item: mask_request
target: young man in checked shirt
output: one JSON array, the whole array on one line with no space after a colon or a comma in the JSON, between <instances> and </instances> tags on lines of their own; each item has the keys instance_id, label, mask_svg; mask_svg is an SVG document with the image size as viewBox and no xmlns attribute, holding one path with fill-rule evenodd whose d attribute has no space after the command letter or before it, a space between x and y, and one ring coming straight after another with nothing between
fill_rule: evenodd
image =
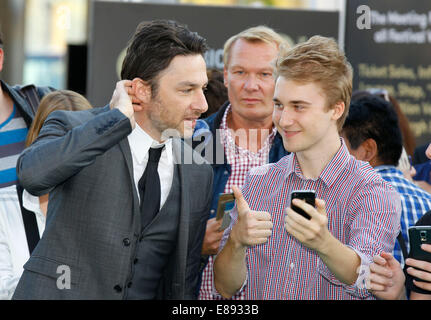
<instances>
[{"instance_id":1,"label":"young man in checked shirt","mask_svg":"<svg viewBox=\"0 0 431 320\"><path fill-rule=\"evenodd\" d=\"M275 83L273 72L273 64L276 60L280 45L287 45L285 40L273 30L264 26L257 26L245 30L227 40L224 47L224 83L227 88L229 100L222 106L218 112L203 120L198 121L196 127L201 127L200 133L195 135L193 141L201 141L200 135L208 137L203 143L212 145L214 159L208 159L212 165L214 174L213 195L210 214L205 235L202 252L202 278L199 295L199 299L206 300L217 298L213 295L214 288L213 279L213 255L217 253L223 232L219 230L222 220L216 221L215 218L219 194L232 192L231 185L242 186L249 169L271 162L275 162L287 154L283 146L282 139L275 127L272 120L273 105L272 100ZM217 161L218 156L221 161Z\"/></svg>"},{"instance_id":2,"label":"young man in checked shirt","mask_svg":"<svg viewBox=\"0 0 431 320\"><path fill-rule=\"evenodd\" d=\"M333 39L316 36L290 50L282 52L277 59L273 120L282 137L285 148L292 153L273 164L268 164L251 170L241 191L233 186L238 205L231 212L232 219L231 224L225 233L214 266L214 280L217 291L226 298L239 295L245 291L245 299L374 299L372 295L365 287L365 271L376 253L393 249L396 237L399 231L400 203L398 194L366 163L356 160L349 152L339 133L348 112L352 87L352 68ZM308 220L290 208L290 193L298 189L312 189L316 191L316 208L297 199L292 202L309 214L312 219Z\"/></svg>"},{"instance_id":3,"label":"young man in checked shirt","mask_svg":"<svg viewBox=\"0 0 431 320\"><path fill-rule=\"evenodd\" d=\"M398 122L398 118L392 105L388 102L379 97L370 95L369 97L364 97L351 103L349 113L343 126L342 135L350 152L356 159L369 162L369 163L383 179L387 181L397 190L400 195L402 207L401 220L401 230L408 253L409 251L409 241L408 228L414 225L427 211L431 210L431 195L404 177L402 172L396 168L402 151L402 136ZM394 251L394 256L404 267L404 260L399 243L397 241Z\"/></svg>"}]
</instances>

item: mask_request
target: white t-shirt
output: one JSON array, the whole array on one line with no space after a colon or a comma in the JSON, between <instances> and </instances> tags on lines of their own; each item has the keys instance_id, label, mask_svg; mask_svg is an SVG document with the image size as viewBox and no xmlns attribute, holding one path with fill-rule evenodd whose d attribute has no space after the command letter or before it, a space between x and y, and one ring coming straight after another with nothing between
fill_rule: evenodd
<instances>
[{"instance_id":1,"label":"white t-shirt","mask_svg":"<svg viewBox=\"0 0 431 320\"><path fill-rule=\"evenodd\" d=\"M0 300L11 299L23 271L23 265L26 263L30 256L25 232L21 210L15 185L0 189ZM41 211L38 197L33 196L24 190L23 195L23 205L26 209L35 213L40 236L43 234L45 227L45 217Z\"/></svg>"}]
</instances>

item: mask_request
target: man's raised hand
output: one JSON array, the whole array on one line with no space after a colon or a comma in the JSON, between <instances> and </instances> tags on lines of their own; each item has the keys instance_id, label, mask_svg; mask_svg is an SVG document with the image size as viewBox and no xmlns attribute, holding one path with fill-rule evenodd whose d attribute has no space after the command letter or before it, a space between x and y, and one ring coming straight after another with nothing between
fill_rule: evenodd
<instances>
[{"instance_id":1,"label":"man's raised hand","mask_svg":"<svg viewBox=\"0 0 431 320\"><path fill-rule=\"evenodd\" d=\"M116 108L120 110L123 114L129 118L131 123L132 130L135 126L134 112L141 110L138 99L134 96L134 90L132 86L132 81L128 80L122 80L117 82L116 87L113 93L110 103L110 108L112 109Z\"/></svg>"},{"instance_id":2,"label":"man's raised hand","mask_svg":"<svg viewBox=\"0 0 431 320\"><path fill-rule=\"evenodd\" d=\"M250 209L248 204L244 198L241 191L238 187L234 186L232 188L235 196L238 214L238 218L237 223L232 227L231 237L237 246L247 247L250 246L266 243L271 235L273 226L270 213L263 211L254 211Z\"/></svg>"}]
</instances>

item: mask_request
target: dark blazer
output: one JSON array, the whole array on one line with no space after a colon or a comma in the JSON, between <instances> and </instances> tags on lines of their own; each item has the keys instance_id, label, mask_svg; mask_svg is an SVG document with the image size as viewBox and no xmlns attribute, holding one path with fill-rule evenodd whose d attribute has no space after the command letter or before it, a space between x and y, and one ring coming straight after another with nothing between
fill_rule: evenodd
<instances>
[{"instance_id":1,"label":"dark blazer","mask_svg":"<svg viewBox=\"0 0 431 320\"><path fill-rule=\"evenodd\" d=\"M46 121L36 142L23 152L18 161L17 169L20 182L26 190L35 195L50 193L46 226L43 236L24 267L24 272L15 292L14 299L122 299L136 249L141 227L139 202L133 178L132 158L127 138L131 131L130 121L118 110L107 107L75 112L59 111L53 112ZM212 172L210 165L184 164L180 161L184 153L194 152L179 139L173 139L173 152L180 177L181 197L177 246L158 290L160 299L195 299L200 255L211 198ZM70 272L71 289L59 289L58 282L65 278L65 266Z\"/></svg>"}]
</instances>

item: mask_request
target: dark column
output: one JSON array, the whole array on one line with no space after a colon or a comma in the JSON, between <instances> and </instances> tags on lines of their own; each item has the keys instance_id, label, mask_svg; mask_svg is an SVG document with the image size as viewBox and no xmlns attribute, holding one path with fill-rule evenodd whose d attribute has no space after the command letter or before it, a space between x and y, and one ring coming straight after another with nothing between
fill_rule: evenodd
<instances>
[{"instance_id":1,"label":"dark column","mask_svg":"<svg viewBox=\"0 0 431 320\"><path fill-rule=\"evenodd\" d=\"M3 41L4 43L3 48L5 52L5 57L4 68L0 75L1 79L12 85L22 83L23 75L23 67L25 59L24 45L25 23L25 8L26 0L0 0L0 26L3 36Z\"/></svg>"}]
</instances>

